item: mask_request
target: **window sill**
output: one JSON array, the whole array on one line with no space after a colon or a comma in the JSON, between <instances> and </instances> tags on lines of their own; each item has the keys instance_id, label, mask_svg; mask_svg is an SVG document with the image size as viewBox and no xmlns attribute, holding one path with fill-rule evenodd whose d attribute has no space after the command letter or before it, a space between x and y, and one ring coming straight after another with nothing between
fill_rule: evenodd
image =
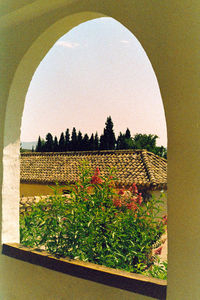
<instances>
[{"instance_id":1,"label":"window sill","mask_svg":"<svg viewBox=\"0 0 200 300\"><path fill-rule=\"evenodd\" d=\"M73 260L62 258L58 259L44 251L37 250L32 248L28 248L16 243L10 243L8 244L3 244L2 253L10 257L14 258L47 268L56 271L71 275L77 277L107 285L154 298L163 300L166 299L167 281L152 278L137 274L131 273L102 266L91 263Z\"/></svg>"}]
</instances>

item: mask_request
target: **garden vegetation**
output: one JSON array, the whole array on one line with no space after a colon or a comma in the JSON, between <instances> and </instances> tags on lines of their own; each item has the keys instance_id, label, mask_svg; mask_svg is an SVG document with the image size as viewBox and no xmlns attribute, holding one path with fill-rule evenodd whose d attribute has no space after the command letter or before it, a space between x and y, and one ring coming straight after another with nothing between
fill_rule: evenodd
<instances>
[{"instance_id":1,"label":"garden vegetation","mask_svg":"<svg viewBox=\"0 0 200 300\"><path fill-rule=\"evenodd\" d=\"M32 206L32 210L21 216L20 225L20 231L21 243L26 246L42 248L53 254L57 257L64 257L86 261L113 268L120 269L136 273L143 273L150 269L153 276L158 270L152 267L156 259L152 254L152 249L158 247L160 238L165 230L166 218L159 218L161 199L157 199L153 198L145 202L135 183L128 189L116 189L114 172L112 169L107 177L101 175L98 167L93 174L86 162L80 168L80 179L71 189L70 195L58 195L57 188L53 187L55 194L54 196L50 196L48 200L42 200Z\"/></svg>"}]
</instances>

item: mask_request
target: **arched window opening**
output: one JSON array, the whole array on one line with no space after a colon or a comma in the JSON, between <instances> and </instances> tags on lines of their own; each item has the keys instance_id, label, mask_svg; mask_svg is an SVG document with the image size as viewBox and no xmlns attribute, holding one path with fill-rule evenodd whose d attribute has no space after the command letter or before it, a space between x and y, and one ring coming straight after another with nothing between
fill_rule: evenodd
<instances>
[{"instance_id":1,"label":"arched window opening","mask_svg":"<svg viewBox=\"0 0 200 300\"><path fill-rule=\"evenodd\" d=\"M42 164L50 156L54 161L57 152L74 151L90 151L109 150L108 156L123 149L121 145L125 143L124 149L128 152L122 152L120 159L115 157L116 163L124 157L123 167L127 167L127 159L131 160L131 154L138 164L136 180L143 194L143 203L149 203L153 187L159 191L166 187L166 182L162 182L159 177L165 168L165 160L159 156L165 156L166 138L166 127L163 107L158 85L154 72L145 52L136 38L124 27L116 21L110 18L99 18L82 24L72 30L56 42L41 63L34 75L28 91L23 117L21 141L22 154L24 161L24 165L32 171L33 161L43 157ZM136 221L139 213L138 207L141 198L135 185L127 186L127 177L116 189L119 199L112 199L115 207L112 211L118 221L118 226L122 217L117 217L119 213L123 214L124 210L131 211L135 210L134 217L132 213L131 219ZM57 180L57 171L62 176L63 154L61 162L56 169L50 168L41 181L37 180L33 173L24 175L21 168L21 196L34 196L48 193L46 186ZM114 146L106 149L101 144L107 133L109 121L115 134ZM110 258L109 267L115 267L114 260L118 260L116 265L118 269L122 260L122 266L125 260L115 253L115 257ZM99 247L103 246L102 257L106 255L108 262L110 254L105 254L105 249L109 250L110 242L107 234L104 241ZM137 256L137 270L146 271L150 266ZM155 249L154 254L160 255L164 247L159 239L152 245ZM87 261L98 262L85 255L79 243L80 250L78 256L72 257ZM97 148L88 148L93 136L94 142L96 132L98 133ZM92 180L99 184L102 179L97 168ZM54 154L46 154L39 156L38 152L34 152L40 146L39 153L44 145L45 152L54 152ZM140 180L146 171L149 177L143 188ZM57 229L62 231L61 225L65 226L66 217L62 215L61 223L57 224ZM105 201L104 205L99 204L102 218L105 218L104 212L107 208ZM49 248L55 248L58 240L47 241ZM38 170L37 177L41 176L41 170L47 166L35 165ZM71 191L71 179L65 188L59 190ZM69 141L71 146L67 149L67 128L70 135ZM33 153L23 153L23 149L28 147L30 151L33 147ZM124 192L134 198L128 196L128 202L121 196ZM78 192L83 194L82 187L78 182ZM148 151L153 151L154 155L142 150L146 146ZM78 139L82 143L83 149L78 148ZM130 260L127 253L127 262L132 259L133 253L130 253ZM166 217L160 221L160 225L166 222ZM144 218L148 218L149 212L145 211ZM88 229L93 221L88 219ZM74 233L77 237L80 233L77 229ZM113 243L117 240L113 231ZM69 255L72 247L64 253ZM135 156L140 156L142 161L137 160ZM60 183L66 182L64 176ZM100 165L100 172L105 172ZM62 235L67 239L67 232ZM120 268L128 270L125 265ZM90 243L94 252L94 244ZM120 169L122 176L125 171ZM97 189L103 189L100 184ZM41 139L41 146L39 142L39 135ZM72 149L73 141L76 145ZM127 221L127 230L130 225ZM146 237L149 229L146 228ZM75 153L73 157L81 154ZM71 172L75 170L72 165ZM164 207L166 211L166 198ZM47 183L42 185L42 180ZM93 235L93 240L98 237ZM63 256L61 252L56 254ZM83 146L84 141L87 146ZM28 235L24 239L28 240ZM36 191L39 186L40 190ZM133 259L130 264L134 263Z\"/></svg>"}]
</instances>

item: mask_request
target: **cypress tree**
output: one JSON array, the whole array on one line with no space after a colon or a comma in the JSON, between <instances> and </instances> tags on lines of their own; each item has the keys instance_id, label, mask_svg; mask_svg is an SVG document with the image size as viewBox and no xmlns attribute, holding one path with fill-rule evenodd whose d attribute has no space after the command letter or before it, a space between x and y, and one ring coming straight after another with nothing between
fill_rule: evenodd
<instances>
[{"instance_id":1,"label":"cypress tree","mask_svg":"<svg viewBox=\"0 0 200 300\"><path fill-rule=\"evenodd\" d=\"M89 140L89 150L93 150L91 151L95 150L95 142L94 135L93 132Z\"/></svg>"},{"instance_id":2,"label":"cypress tree","mask_svg":"<svg viewBox=\"0 0 200 300\"><path fill-rule=\"evenodd\" d=\"M58 152L59 150L59 148L57 136L55 136L54 139L53 146L53 150L54 152Z\"/></svg>"},{"instance_id":3,"label":"cypress tree","mask_svg":"<svg viewBox=\"0 0 200 300\"><path fill-rule=\"evenodd\" d=\"M79 130L77 138L77 150L80 151L84 149L82 149L83 147L83 139L82 134Z\"/></svg>"},{"instance_id":4,"label":"cypress tree","mask_svg":"<svg viewBox=\"0 0 200 300\"><path fill-rule=\"evenodd\" d=\"M77 142L77 135L75 127L74 126L72 130L71 141L71 149L72 151L76 151L77 149L77 145L78 147Z\"/></svg>"},{"instance_id":5,"label":"cypress tree","mask_svg":"<svg viewBox=\"0 0 200 300\"><path fill-rule=\"evenodd\" d=\"M49 133L46 135L45 150L47 152L53 152L53 138L51 133Z\"/></svg>"},{"instance_id":6,"label":"cypress tree","mask_svg":"<svg viewBox=\"0 0 200 300\"><path fill-rule=\"evenodd\" d=\"M131 134L129 129L127 127L126 131L125 136L126 139L130 139L131 138Z\"/></svg>"},{"instance_id":7,"label":"cypress tree","mask_svg":"<svg viewBox=\"0 0 200 300\"><path fill-rule=\"evenodd\" d=\"M83 138L83 149L84 151L88 151L89 149L89 138L87 134L85 134Z\"/></svg>"},{"instance_id":8,"label":"cypress tree","mask_svg":"<svg viewBox=\"0 0 200 300\"><path fill-rule=\"evenodd\" d=\"M69 129L67 129L65 133L65 151L69 151L70 149L70 136Z\"/></svg>"},{"instance_id":9,"label":"cypress tree","mask_svg":"<svg viewBox=\"0 0 200 300\"><path fill-rule=\"evenodd\" d=\"M100 145L99 146L100 150L105 150L106 149L105 134L105 130L104 128L104 132L100 137Z\"/></svg>"},{"instance_id":10,"label":"cypress tree","mask_svg":"<svg viewBox=\"0 0 200 300\"><path fill-rule=\"evenodd\" d=\"M99 148L99 140L98 133L96 132L94 141L95 149L96 150L100 149Z\"/></svg>"},{"instance_id":11,"label":"cypress tree","mask_svg":"<svg viewBox=\"0 0 200 300\"><path fill-rule=\"evenodd\" d=\"M60 152L64 152L65 150L65 144L64 133L62 132L60 136L59 143L59 147L58 145L59 151Z\"/></svg>"},{"instance_id":12,"label":"cypress tree","mask_svg":"<svg viewBox=\"0 0 200 300\"><path fill-rule=\"evenodd\" d=\"M36 146L36 150L34 151L38 152L42 152L42 144L40 136L39 135L38 141Z\"/></svg>"},{"instance_id":13,"label":"cypress tree","mask_svg":"<svg viewBox=\"0 0 200 300\"><path fill-rule=\"evenodd\" d=\"M117 140L117 146L116 147L118 150L123 149L124 149L125 140L124 135L120 132L118 137Z\"/></svg>"},{"instance_id":14,"label":"cypress tree","mask_svg":"<svg viewBox=\"0 0 200 300\"><path fill-rule=\"evenodd\" d=\"M109 116L106 121L105 125L104 132L100 139L100 148L102 149L106 149L110 150L115 149L115 147L116 141L114 132L113 127L114 126L112 121L111 116Z\"/></svg>"}]
</instances>

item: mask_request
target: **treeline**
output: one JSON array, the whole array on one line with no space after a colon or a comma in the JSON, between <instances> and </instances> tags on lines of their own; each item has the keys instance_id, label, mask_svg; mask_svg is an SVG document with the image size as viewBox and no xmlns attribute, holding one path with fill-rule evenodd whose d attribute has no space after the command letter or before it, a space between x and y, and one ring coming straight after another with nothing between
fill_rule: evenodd
<instances>
[{"instance_id":1,"label":"treeline","mask_svg":"<svg viewBox=\"0 0 200 300\"><path fill-rule=\"evenodd\" d=\"M120 133L116 139L115 134L113 128L114 126L111 117L109 116L106 121L104 131L103 129L103 134L99 137L97 132L89 137L87 133L83 135L80 130L78 133L75 127L72 130L71 135L68 128L65 133L61 133L59 140L58 140L57 136L53 137L51 133L47 133L45 140L44 140L39 136L35 151L38 152L54 152L77 151L83 151L104 150L137 149L145 149L158 155L162 157L167 157L167 151L165 147L161 146L156 146L157 135L148 134L137 134L132 138L131 133L128 127L125 133Z\"/></svg>"}]
</instances>

